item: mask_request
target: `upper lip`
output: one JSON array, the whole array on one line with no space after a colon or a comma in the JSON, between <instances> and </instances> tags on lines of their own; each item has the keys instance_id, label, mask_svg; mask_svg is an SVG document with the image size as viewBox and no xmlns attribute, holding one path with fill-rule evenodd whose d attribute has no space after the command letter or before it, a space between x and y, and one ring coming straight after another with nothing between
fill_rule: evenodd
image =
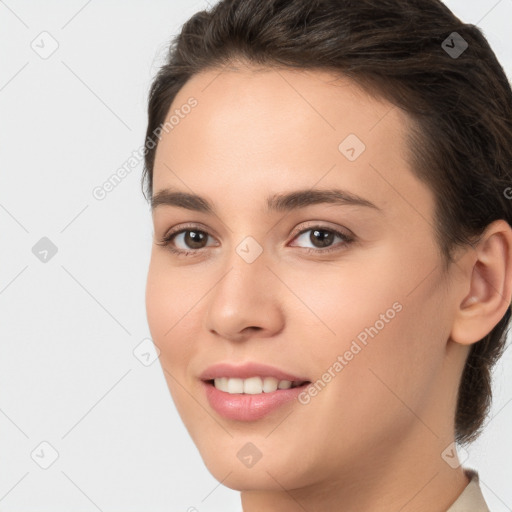
<instances>
[{"instance_id":1,"label":"upper lip","mask_svg":"<svg viewBox=\"0 0 512 512\"><path fill-rule=\"evenodd\" d=\"M232 378L240 378L244 379L256 376L263 377L273 377L280 380L307 382L309 380L301 376L295 375L275 367L261 363L255 362L247 362L243 364L236 364L228 362L221 362L208 367L200 374L199 378L205 381L223 377Z\"/></svg>"}]
</instances>

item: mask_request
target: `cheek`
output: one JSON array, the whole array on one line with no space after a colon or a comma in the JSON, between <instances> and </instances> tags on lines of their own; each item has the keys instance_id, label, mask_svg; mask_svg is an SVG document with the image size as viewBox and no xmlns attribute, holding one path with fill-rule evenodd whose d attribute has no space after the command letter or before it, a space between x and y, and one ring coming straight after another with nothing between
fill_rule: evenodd
<instances>
[{"instance_id":1,"label":"cheek","mask_svg":"<svg viewBox=\"0 0 512 512\"><path fill-rule=\"evenodd\" d=\"M162 342L168 329L173 325L170 322L171 319L169 314L173 309L170 300L173 294L169 294L169 282L168 277L156 260L152 254L147 277L145 302L146 304L146 312L149 328L154 342L161 351L164 348Z\"/></svg>"},{"instance_id":2,"label":"cheek","mask_svg":"<svg viewBox=\"0 0 512 512\"><path fill-rule=\"evenodd\" d=\"M149 267L146 285L146 295L145 299L147 319L153 341L160 351L160 360L162 367L172 373L181 373L186 366L189 355L191 334L187 334L187 327L190 327L192 320L197 326L198 318L191 320L195 315L194 306L198 299L194 300L195 294L192 287L188 286L178 270L171 270L169 266L161 256L152 256ZM193 283L193 279L188 281Z\"/></svg>"},{"instance_id":3,"label":"cheek","mask_svg":"<svg viewBox=\"0 0 512 512\"><path fill-rule=\"evenodd\" d=\"M328 347L344 349L346 344L358 336L363 341L370 336L366 330L376 324L379 332L387 330L387 326L400 316L401 303L405 295L404 289L409 291L410 276L404 276L404 272L397 260L397 254L385 246L373 250L348 252L339 262L310 262L298 265L282 265L279 269L279 275L285 283L292 283L295 297L283 288L282 297L289 297L285 303L286 315L291 320L290 325L292 329L297 325L310 329L310 334L304 333L298 339L310 344L308 351L317 354L316 347L321 343Z\"/></svg>"},{"instance_id":4,"label":"cheek","mask_svg":"<svg viewBox=\"0 0 512 512\"><path fill-rule=\"evenodd\" d=\"M186 283L178 277L179 272L170 270L168 266L157 258L152 258L149 268L146 286L146 311L148 324L153 341L160 351L159 360L168 387L174 403L187 428L192 423L204 421L204 417L200 417L200 410L191 398L191 384L187 379L186 371L193 356L193 344L194 334L190 332L190 325L200 325L199 319L194 317L197 313L193 307L197 300L193 300L189 289L184 287Z\"/></svg>"},{"instance_id":5,"label":"cheek","mask_svg":"<svg viewBox=\"0 0 512 512\"><path fill-rule=\"evenodd\" d=\"M156 340L167 340L175 336L175 332L183 328L187 315L194 311L194 306L204 293L204 287L201 281L199 273L190 272L187 268L173 265L163 249L153 249L147 275L145 300L147 317L150 329Z\"/></svg>"},{"instance_id":6,"label":"cheek","mask_svg":"<svg viewBox=\"0 0 512 512\"><path fill-rule=\"evenodd\" d=\"M408 403L419 405L425 399L442 364L448 324L442 317L444 305L441 280L437 272L429 273L436 265L435 254L423 249L423 254L416 254L414 250L401 250L384 245L367 259L361 251L356 258L347 258L342 264L318 266L313 279L304 273L292 280L293 271L283 269L283 281L295 282L294 291L299 297L304 297L309 311L302 311L295 319L297 332L306 327L297 338L303 342L303 352L307 353L318 379L331 382L318 394L325 396L316 401L336 403L345 418L349 410L362 418L373 410L380 410L383 415L401 401L396 396Z\"/></svg>"},{"instance_id":7,"label":"cheek","mask_svg":"<svg viewBox=\"0 0 512 512\"><path fill-rule=\"evenodd\" d=\"M362 350L348 363L336 385L330 391L330 398L335 405L331 410L337 411L333 436L339 426L343 426L356 447L362 440L381 447L390 442L398 444L418 422L418 417L423 417L429 406L442 367L443 355L442 344L436 342L442 339L441 331L425 321L428 316L428 301L423 301L418 297L414 300L403 296L400 301L403 309L377 333L369 334L365 345L358 343Z\"/></svg>"}]
</instances>

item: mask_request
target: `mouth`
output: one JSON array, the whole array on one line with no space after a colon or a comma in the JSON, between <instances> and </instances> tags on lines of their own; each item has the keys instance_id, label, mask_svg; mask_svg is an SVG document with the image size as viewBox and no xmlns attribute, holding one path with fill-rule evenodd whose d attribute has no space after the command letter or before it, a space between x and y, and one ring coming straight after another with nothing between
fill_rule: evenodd
<instances>
[{"instance_id":1,"label":"mouth","mask_svg":"<svg viewBox=\"0 0 512 512\"><path fill-rule=\"evenodd\" d=\"M210 379L203 381L208 385L212 386L219 391L230 394L239 394L254 395L272 393L278 391L304 387L312 382L305 380L288 380L270 376L254 376L246 378L218 377L214 379Z\"/></svg>"},{"instance_id":2,"label":"mouth","mask_svg":"<svg viewBox=\"0 0 512 512\"><path fill-rule=\"evenodd\" d=\"M225 419L240 421L255 421L263 418L272 412L282 408L286 404L290 405L297 401L298 397L311 382L306 377L293 374L283 369L254 361L247 361L241 364L226 361L215 364L206 369L198 376L202 384L206 398L212 410Z\"/></svg>"},{"instance_id":3,"label":"mouth","mask_svg":"<svg viewBox=\"0 0 512 512\"><path fill-rule=\"evenodd\" d=\"M261 420L274 411L278 413L285 405L291 406L298 401L300 395L312 382L303 380L293 381L268 377L264 378L257 376L243 379L222 377L202 381L204 391L208 402L213 411L225 419L240 422L252 422Z\"/></svg>"}]
</instances>

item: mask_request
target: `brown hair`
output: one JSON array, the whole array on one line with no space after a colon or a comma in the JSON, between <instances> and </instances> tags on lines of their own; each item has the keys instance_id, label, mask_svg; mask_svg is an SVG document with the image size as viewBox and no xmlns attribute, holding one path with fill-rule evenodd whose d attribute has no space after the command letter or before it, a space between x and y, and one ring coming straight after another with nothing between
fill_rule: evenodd
<instances>
[{"instance_id":1,"label":"brown hair","mask_svg":"<svg viewBox=\"0 0 512 512\"><path fill-rule=\"evenodd\" d=\"M223 0L208 11L198 12L187 21L170 45L168 58L157 74L150 89L146 138L149 142L164 122L175 96L191 76L205 70L241 61L263 66L327 70L349 77L374 96L384 98L407 113L412 121L412 129L408 136L411 169L434 193L436 198L435 233L446 271L453 258L453 248L471 245L492 221L503 218L512 225L512 207L505 191L511 184L509 173L512 167L512 90L503 70L479 27L461 22L440 0ZM503 352L511 310L510 305L504 316L489 334L471 346L459 387L455 421L455 440L464 444L474 441L480 434L491 404L491 370ZM156 146L146 150L143 177L150 198L152 194L152 177ZM462 40L469 46L459 55L449 49L462 50Z\"/></svg>"}]
</instances>

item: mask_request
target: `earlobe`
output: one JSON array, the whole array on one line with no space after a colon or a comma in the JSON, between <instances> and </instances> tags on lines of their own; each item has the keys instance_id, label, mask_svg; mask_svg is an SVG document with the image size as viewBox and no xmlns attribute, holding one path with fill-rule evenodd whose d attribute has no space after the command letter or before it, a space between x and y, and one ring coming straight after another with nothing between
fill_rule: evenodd
<instances>
[{"instance_id":1,"label":"earlobe","mask_svg":"<svg viewBox=\"0 0 512 512\"><path fill-rule=\"evenodd\" d=\"M457 343L468 345L478 341L486 336L494 328L504 315L511 302L512 290L512 229L506 221L500 219L490 224L476 246L468 250L466 257L461 259L461 265L467 266L463 270L468 277L463 284L465 292L456 312L450 338Z\"/></svg>"}]
</instances>

